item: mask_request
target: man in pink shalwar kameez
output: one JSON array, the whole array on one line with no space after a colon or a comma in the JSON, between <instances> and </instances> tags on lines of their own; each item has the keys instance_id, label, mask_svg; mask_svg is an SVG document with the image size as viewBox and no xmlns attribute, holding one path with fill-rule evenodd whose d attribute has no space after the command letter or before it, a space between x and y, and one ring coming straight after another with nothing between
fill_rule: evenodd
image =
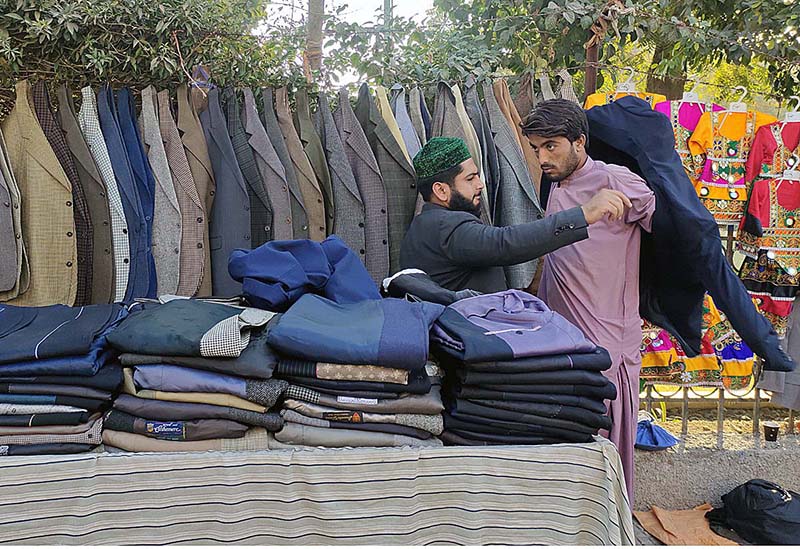
<instances>
[{"instance_id":1,"label":"man in pink shalwar kameez","mask_svg":"<svg viewBox=\"0 0 800 549\"><path fill-rule=\"evenodd\" d=\"M634 473L633 457L638 415L641 330L639 311L639 267L641 230L650 231L655 205L655 196L643 179L626 168L593 160L587 155L588 123L584 112L577 104L564 100L550 100L538 104L525 121L523 130L537 154L544 174L551 184L546 210L548 215L582 204L601 189L617 190L627 196L632 205L619 215L610 217L589 227L589 238L550 253L545 258L538 295L550 307L579 327L596 344L607 349L612 357L612 368L603 373L617 386L618 397L608 405L613 427L608 437L616 444L622 458L629 498L633 501Z\"/></svg>"}]
</instances>

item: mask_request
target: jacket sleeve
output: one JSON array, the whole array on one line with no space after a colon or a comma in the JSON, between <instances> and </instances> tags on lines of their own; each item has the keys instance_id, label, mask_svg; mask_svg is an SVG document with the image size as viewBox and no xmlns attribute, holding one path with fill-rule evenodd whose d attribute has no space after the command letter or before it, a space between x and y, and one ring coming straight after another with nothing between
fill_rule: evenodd
<instances>
[{"instance_id":1,"label":"jacket sleeve","mask_svg":"<svg viewBox=\"0 0 800 549\"><path fill-rule=\"evenodd\" d=\"M460 217L451 225L441 227L441 248L448 259L459 265L474 267L499 266L508 266L532 260L562 247L588 238L587 224L581 207L577 207L528 223L504 227L486 226L469 214Z\"/></svg>"}]
</instances>

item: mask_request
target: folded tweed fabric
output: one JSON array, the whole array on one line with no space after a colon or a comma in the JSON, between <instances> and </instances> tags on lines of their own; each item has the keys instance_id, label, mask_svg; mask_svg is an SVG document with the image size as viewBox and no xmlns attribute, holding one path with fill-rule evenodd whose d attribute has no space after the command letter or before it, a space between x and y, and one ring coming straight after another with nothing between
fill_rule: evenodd
<instances>
[{"instance_id":1,"label":"folded tweed fabric","mask_svg":"<svg viewBox=\"0 0 800 549\"><path fill-rule=\"evenodd\" d=\"M343 429L330 429L287 422L282 430L275 433L275 439L286 444L325 447L387 447L420 446L433 447L442 446L442 442L435 438L425 440L399 435Z\"/></svg>"},{"instance_id":2,"label":"folded tweed fabric","mask_svg":"<svg viewBox=\"0 0 800 549\"><path fill-rule=\"evenodd\" d=\"M78 433L66 434L29 434L7 435L0 436L0 445L20 445L62 443L99 444L101 440L101 434L103 423L102 417L96 415L89 421L83 424L84 430Z\"/></svg>"},{"instance_id":3,"label":"folded tweed fabric","mask_svg":"<svg viewBox=\"0 0 800 549\"><path fill-rule=\"evenodd\" d=\"M284 403L285 408L302 414L306 416L320 419L345 423L384 423L401 425L427 431L435 435L441 434L443 427L443 420L441 414L430 415L416 414L385 414L333 408L292 399L287 399Z\"/></svg>"},{"instance_id":4,"label":"folded tweed fabric","mask_svg":"<svg viewBox=\"0 0 800 549\"><path fill-rule=\"evenodd\" d=\"M280 412L285 421L318 427L334 429L350 429L362 431L377 432L406 436L427 440L433 436L430 432L401 425L389 423L350 423L325 420L306 416L292 410L285 409Z\"/></svg>"},{"instance_id":5,"label":"folded tweed fabric","mask_svg":"<svg viewBox=\"0 0 800 549\"><path fill-rule=\"evenodd\" d=\"M248 430L244 437L236 438L225 438L197 441L183 441L161 440L138 434L124 432L107 429L103 431L103 443L112 447L131 452L192 452L215 451L257 451L273 449L276 447L274 437L263 428L253 428Z\"/></svg>"},{"instance_id":6,"label":"folded tweed fabric","mask_svg":"<svg viewBox=\"0 0 800 549\"><path fill-rule=\"evenodd\" d=\"M284 376L293 376L340 381L364 381L401 384L406 385L409 379L409 370L369 365L338 364L290 359L281 359L277 365L275 373Z\"/></svg>"},{"instance_id":7,"label":"folded tweed fabric","mask_svg":"<svg viewBox=\"0 0 800 549\"><path fill-rule=\"evenodd\" d=\"M394 414L424 414L433 415L441 413L444 409L441 398L439 385L434 385L429 393L424 395L404 395L396 399L382 399L356 398L326 395L311 389L290 385L285 394L286 398L291 398L332 408Z\"/></svg>"}]
</instances>

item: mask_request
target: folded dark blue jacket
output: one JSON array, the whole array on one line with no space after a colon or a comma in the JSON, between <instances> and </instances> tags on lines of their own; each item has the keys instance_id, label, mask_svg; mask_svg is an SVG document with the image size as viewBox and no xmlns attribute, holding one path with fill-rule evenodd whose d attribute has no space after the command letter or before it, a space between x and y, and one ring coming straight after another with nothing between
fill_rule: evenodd
<instances>
[{"instance_id":1,"label":"folded dark blue jacket","mask_svg":"<svg viewBox=\"0 0 800 549\"><path fill-rule=\"evenodd\" d=\"M127 315L122 305L114 304L90 305L81 307L70 307L62 305L56 305L41 307L18 307L0 304L0 365L21 363L27 361L65 357L84 357L97 350L96 340Z\"/></svg>"},{"instance_id":2,"label":"folded dark blue jacket","mask_svg":"<svg viewBox=\"0 0 800 549\"><path fill-rule=\"evenodd\" d=\"M340 304L319 296L309 294L302 297L285 313L279 318L268 334L268 345L289 356L313 361L361 365L375 365L412 370L425 367L428 355L429 329L445 308L441 305L424 302L413 303L391 298Z\"/></svg>"},{"instance_id":3,"label":"folded dark blue jacket","mask_svg":"<svg viewBox=\"0 0 800 549\"><path fill-rule=\"evenodd\" d=\"M679 342L690 357L700 352L703 297L707 291L741 337L756 354L765 360L765 370L792 371L796 365L781 349L776 333L769 321L756 310L744 286L731 268L724 254L716 221L699 200L675 150L673 132L668 118L654 110L643 100L629 96L607 105L587 110L589 125L589 153L593 158L627 167L644 179L657 197L651 233L642 232L640 284L640 314L645 318L669 331Z\"/></svg>"},{"instance_id":4,"label":"folded dark blue jacket","mask_svg":"<svg viewBox=\"0 0 800 549\"><path fill-rule=\"evenodd\" d=\"M330 236L321 243L306 239L279 241L271 241L251 251L238 249L231 253L228 266L231 277L242 285L243 294L253 306L268 310L281 312L285 311L302 296L309 293L321 295L337 303L352 303L360 301L380 299L380 293L360 259L338 236Z\"/></svg>"}]
</instances>

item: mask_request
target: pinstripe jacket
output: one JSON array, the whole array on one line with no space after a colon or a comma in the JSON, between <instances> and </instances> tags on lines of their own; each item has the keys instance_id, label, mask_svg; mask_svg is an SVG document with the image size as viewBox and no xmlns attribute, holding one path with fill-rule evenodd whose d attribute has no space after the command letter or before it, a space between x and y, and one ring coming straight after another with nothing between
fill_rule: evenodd
<instances>
[{"instance_id":1,"label":"pinstripe jacket","mask_svg":"<svg viewBox=\"0 0 800 549\"><path fill-rule=\"evenodd\" d=\"M333 116L343 147L345 155L354 176L364 208L365 254L365 264L370 275L376 283L380 283L389 273L388 223L387 204L387 195L382 176L373 152L351 106L347 88L342 88L339 92L338 106Z\"/></svg>"},{"instance_id":2,"label":"pinstripe jacket","mask_svg":"<svg viewBox=\"0 0 800 549\"><path fill-rule=\"evenodd\" d=\"M38 123L34 114L27 79L16 83L16 101L13 109L2 122L2 131L5 136L8 156L22 199L21 206L22 235L30 264L30 286L26 292L9 302L15 305L40 306L60 303L70 305L74 304L77 288L77 256L71 185L59 163Z\"/></svg>"},{"instance_id":3,"label":"pinstripe jacket","mask_svg":"<svg viewBox=\"0 0 800 549\"><path fill-rule=\"evenodd\" d=\"M292 163L287 146L280 129L274 105L272 88L261 89L263 105L263 116L262 120L269 139L283 167L287 183L289 188L293 234L294 239L301 239L308 238L308 218L303 200L303 196Z\"/></svg>"},{"instance_id":4,"label":"pinstripe jacket","mask_svg":"<svg viewBox=\"0 0 800 549\"><path fill-rule=\"evenodd\" d=\"M315 115L316 130L321 138L321 143L325 150L327 164L329 168L335 206L335 215L333 227L333 232L343 240L348 247L356 253L362 262L366 263L365 222L365 214L364 205L354 176L346 155L343 143L335 126L333 116L325 94L320 92L318 102L318 109Z\"/></svg>"},{"instance_id":5,"label":"pinstripe jacket","mask_svg":"<svg viewBox=\"0 0 800 549\"><path fill-rule=\"evenodd\" d=\"M157 274L157 295L175 294L178 290L180 271L180 261L182 226L182 217L159 125L156 89L152 85L142 91L142 107L139 122L146 152L155 179L152 250Z\"/></svg>"},{"instance_id":6,"label":"pinstripe jacket","mask_svg":"<svg viewBox=\"0 0 800 549\"><path fill-rule=\"evenodd\" d=\"M180 208L182 221L181 236L180 271L177 295L194 297L198 291L205 271L205 244L207 232L207 222L203 208L204 204L198 195L176 124L172 114L169 91L163 90L157 93L158 105L159 127L173 179L174 187Z\"/></svg>"},{"instance_id":7,"label":"pinstripe jacket","mask_svg":"<svg viewBox=\"0 0 800 549\"><path fill-rule=\"evenodd\" d=\"M510 226L533 221L543 216L524 157L512 129L501 112L489 81L484 81L484 97L494 142L498 155L500 181L494 221L496 226ZM537 259L504 268L509 288L527 288L536 272Z\"/></svg>"},{"instance_id":8,"label":"pinstripe jacket","mask_svg":"<svg viewBox=\"0 0 800 549\"><path fill-rule=\"evenodd\" d=\"M362 84L355 110L356 116L375 155L386 188L388 217L388 240L390 259L390 271L395 272L400 268L400 250L404 236L413 218L417 199L416 176L413 167L409 162L379 112L366 84Z\"/></svg>"}]
</instances>

